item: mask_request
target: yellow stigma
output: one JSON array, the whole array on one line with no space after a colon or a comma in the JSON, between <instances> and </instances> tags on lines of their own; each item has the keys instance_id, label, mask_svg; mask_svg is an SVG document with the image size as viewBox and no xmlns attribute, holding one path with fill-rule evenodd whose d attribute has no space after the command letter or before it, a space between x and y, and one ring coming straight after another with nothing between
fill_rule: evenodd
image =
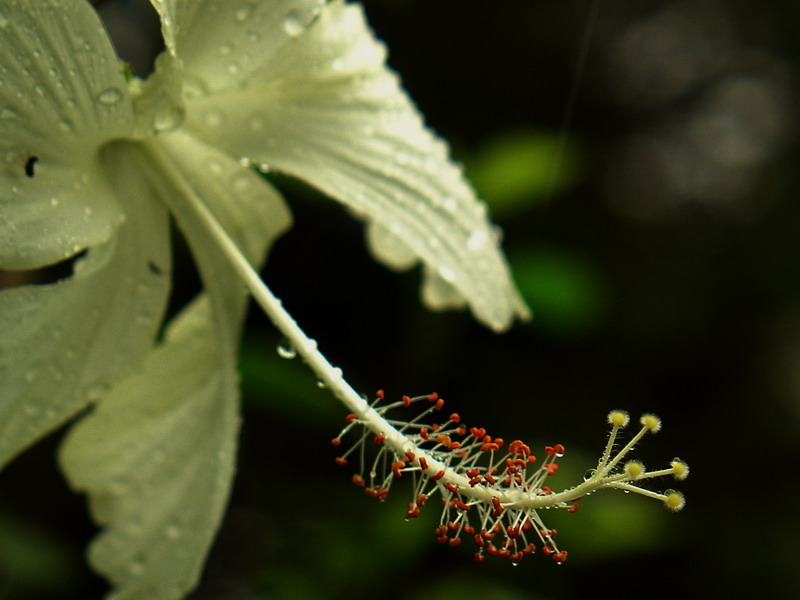
<instances>
[{"instance_id":1,"label":"yellow stigma","mask_svg":"<svg viewBox=\"0 0 800 600\"><path fill-rule=\"evenodd\" d=\"M627 426L629 422L629 415L624 411L618 410L614 410L609 413L608 418L608 423L613 426L623 428Z\"/></svg>"},{"instance_id":2,"label":"yellow stigma","mask_svg":"<svg viewBox=\"0 0 800 600\"><path fill-rule=\"evenodd\" d=\"M630 461L624 465L624 471L626 475L633 479L638 479L644 474L646 470L644 466L641 462L637 461Z\"/></svg>"},{"instance_id":3,"label":"yellow stigma","mask_svg":"<svg viewBox=\"0 0 800 600\"><path fill-rule=\"evenodd\" d=\"M689 473L689 468L687 464L681 460L675 459L670 464L673 470L673 475L676 480L683 480L687 478Z\"/></svg>"},{"instance_id":4,"label":"yellow stigma","mask_svg":"<svg viewBox=\"0 0 800 600\"><path fill-rule=\"evenodd\" d=\"M685 499L683 495L679 492L671 490L667 492L665 497L664 502L667 508L671 510L676 512L682 509L685 505Z\"/></svg>"},{"instance_id":5,"label":"yellow stigma","mask_svg":"<svg viewBox=\"0 0 800 600\"><path fill-rule=\"evenodd\" d=\"M640 422L649 432L653 433L657 433L661 428L661 420L657 416L650 414L646 414L641 417Z\"/></svg>"}]
</instances>

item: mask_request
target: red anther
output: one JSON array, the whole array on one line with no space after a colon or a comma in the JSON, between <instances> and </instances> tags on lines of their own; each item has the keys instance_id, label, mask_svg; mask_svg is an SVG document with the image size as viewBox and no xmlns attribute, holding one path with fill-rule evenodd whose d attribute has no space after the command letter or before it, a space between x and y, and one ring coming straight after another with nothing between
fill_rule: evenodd
<instances>
[{"instance_id":1,"label":"red anther","mask_svg":"<svg viewBox=\"0 0 800 600\"><path fill-rule=\"evenodd\" d=\"M447 481L444 485L450 492L455 494L458 493L458 488L453 484Z\"/></svg>"},{"instance_id":2,"label":"red anther","mask_svg":"<svg viewBox=\"0 0 800 600\"><path fill-rule=\"evenodd\" d=\"M436 442L442 445L448 446L451 442L451 438L447 435L440 435L436 437Z\"/></svg>"},{"instance_id":3,"label":"red anther","mask_svg":"<svg viewBox=\"0 0 800 600\"><path fill-rule=\"evenodd\" d=\"M480 447L479 449L481 452L494 451L498 450L499 448L497 444L491 443L483 443Z\"/></svg>"},{"instance_id":4,"label":"red anther","mask_svg":"<svg viewBox=\"0 0 800 600\"><path fill-rule=\"evenodd\" d=\"M529 543L523 550L523 554L529 555L534 553L536 548L534 544L533 543Z\"/></svg>"},{"instance_id":5,"label":"red anther","mask_svg":"<svg viewBox=\"0 0 800 600\"><path fill-rule=\"evenodd\" d=\"M383 434L379 434L374 437L374 442L376 445L380 445L386 438L387 437Z\"/></svg>"},{"instance_id":6,"label":"red anther","mask_svg":"<svg viewBox=\"0 0 800 600\"><path fill-rule=\"evenodd\" d=\"M578 511L579 507L579 506L577 502L573 502L571 506L569 507L567 511L570 513L574 513Z\"/></svg>"},{"instance_id":7,"label":"red anther","mask_svg":"<svg viewBox=\"0 0 800 600\"><path fill-rule=\"evenodd\" d=\"M357 415L353 413L351 413L347 415L345 419L346 423L350 423L354 420L357 419Z\"/></svg>"},{"instance_id":8,"label":"red anther","mask_svg":"<svg viewBox=\"0 0 800 600\"><path fill-rule=\"evenodd\" d=\"M336 460L335 461L338 465L343 466L347 464L347 460L345 458L338 457L334 459Z\"/></svg>"},{"instance_id":9,"label":"red anther","mask_svg":"<svg viewBox=\"0 0 800 600\"><path fill-rule=\"evenodd\" d=\"M449 418L452 422L457 424L460 423L460 415L459 417L458 413L452 413Z\"/></svg>"},{"instance_id":10,"label":"red anther","mask_svg":"<svg viewBox=\"0 0 800 600\"><path fill-rule=\"evenodd\" d=\"M561 444L556 444L554 448L555 452L559 456L564 454L565 453L565 449L563 445Z\"/></svg>"},{"instance_id":11,"label":"red anther","mask_svg":"<svg viewBox=\"0 0 800 600\"><path fill-rule=\"evenodd\" d=\"M404 453L409 463L413 463L415 460L415 456L413 452L407 451Z\"/></svg>"},{"instance_id":12,"label":"red anther","mask_svg":"<svg viewBox=\"0 0 800 600\"><path fill-rule=\"evenodd\" d=\"M561 564L565 562L567 558L568 553L565 549L553 555L553 559L558 563Z\"/></svg>"},{"instance_id":13,"label":"red anther","mask_svg":"<svg viewBox=\"0 0 800 600\"><path fill-rule=\"evenodd\" d=\"M375 490L375 496L378 500L382 502L387 498L389 490L385 488L380 487Z\"/></svg>"},{"instance_id":14,"label":"red anther","mask_svg":"<svg viewBox=\"0 0 800 600\"><path fill-rule=\"evenodd\" d=\"M445 536L438 536L437 539L438 543L443 544L449 543L448 542L448 538Z\"/></svg>"},{"instance_id":15,"label":"red anther","mask_svg":"<svg viewBox=\"0 0 800 600\"><path fill-rule=\"evenodd\" d=\"M391 464L391 468L394 478L401 478L402 474L401 470L406 467L406 463L403 461L396 461Z\"/></svg>"},{"instance_id":16,"label":"red anther","mask_svg":"<svg viewBox=\"0 0 800 600\"><path fill-rule=\"evenodd\" d=\"M481 553L479 552L474 554L474 562L478 563L478 564L482 563L485 559L485 556Z\"/></svg>"},{"instance_id":17,"label":"red anther","mask_svg":"<svg viewBox=\"0 0 800 600\"><path fill-rule=\"evenodd\" d=\"M439 525L435 530L435 535L438 537L446 536L446 529L445 525Z\"/></svg>"},{"instance_id":18,"label":"red anther","mask_svg":"<svg viewBox=\"0 0 800 600\"><path fill-rule=\"evenodd\" d=\"M470 478L472 478L476 477L480 474L480 470L479 468L475 468L466 472L466 476Z\"/></svg>"},{"instance_id":19,"label":"red anther","mask_svg":"<svg viewBox=\"0 0 800 600\"><path fill-rule=\"evenodd\" d=\"M502 447L504 443L504 442L503 438L497 437L493 439L494 443L498 445L498 447Z\"/></svg>"},{"instance_id":20,"label":"red anther","mask_svg":"<svg viewBox=\"0 0 800 600\"><path fill-rule=\"evenodd\" d=\"M466 435L466 431L465 427L462 426L455 429L455 433L460 436L464 436Z\"/></svg>"},{"instance_id":21,"label":"red anther","mask_svg":"<svg viewBox=\"0 0 800 600\"><path fill-rule=\"evenodd\" d=\"M512 473L516 472L516 467L515 469L514 461L510 458L506 458L505 460L505 464L507 468L507 473Z\"/></svg>"},{"instance_id":22,"label":"red anther","mask_svg":"<svg viewBox=\"0 0 800 600\"><path fill-rule=\"evenodd\" d=\"M557 471L559 467L559 465L555 463L544 463L543 466L546 470L546 476L550 476L554 475Z\"/></svg>"},{"instance_id":23,"label":"red anther","mask_svg":"<svg viewBox=\"0 0 800 600\"><path fill-rule=\"evenodd\" d=\"M423 493L424 494L419 494L416 500L416 504L420 507L424 507L427 500L427 495Z\"/></svg>"},{"instance_id":24,"label":"red anther","mask_svg":"<svg viewBox=\"0 0 800 600\"><path fill-rule=\"evenodd\" d=\"M536 456L534 455L529 455L527 458L527 462L530 464L535 463L536 459Z\"/></svg>"},{"instance_id":25,"label":"red anther","mask_svg":"<svg viewBox=\"0 0 800 600\"><path fill-rule=\"evenodd\" d=\"M522 485L523 483L523 479L521 474L517 473L514 476L515 481L518 485Z\"/></svg>"},{"instance_id":26,"label":"red anther","mask_svg":"<svg viewBox=\"0 0 800 600\"><path fill-rule=\"evenodd\" d=\"M527 531L531 529L532 525L530 518L526 518L522 526L522 531Z\"/></svg>"},{"instance_id":27,"label":"red anther","mask_svg":"<svg viewBox=\"0 0 800 600\"><path fill-rule=\"evenodd\" d=\"M546 446L544 449L545 453L549 455L552 458L555 454L556 453L554 448L551 446Z\"/></svg>"},{"instance_id":28,"label":"red anther","mask_svg":"<svg viewBox=\"0 0 800 600\"><path fill-rule=\"evenodd\" d=\"M472 536L475 532L475 528L467 524L463 528L463 532L466 534L464 535L468 535Z\"/></svg>"},{"instance_id":29,"label":"red anther","mask_svg":"<svg viewBox=\"0 0 800 600\"><path fill-rule=\"evenodd\" d=\"M459 538L453 538L449 540L448 545L452 548L457 546L461 543L461 539Z\"/></svg>"},{"instance_id":30,"label":"red anther","mask_svg":"<svg viewBox=\"0 0 800 600\"><path fill-rule=\"evenodd\" d=\"M470 428L470 430L471 435L477 440L481 440L486 434L486 432L484 428L479 428L474 427Z\"/></svg>"},{"instance_id":31,"label":"red anther","mask_svg":"<svg viewBox=\"0 0 800 600\"><path fill-rule=\"evenodd\" d=\"M425 457L420 457L419 460L420 467L423 471L427 471L428 467L427 461L426 461Z\"/></svg>"},{"instance_id":32,"label":"red anther","mask_svg":"<svg viewBox=\"0 0 800 600\"><path fill-rule=\"evenodd\" d=\"M376 495L375 489L372 487L368 487L366 488L365 489L365 493L370 496L373 497L377 496Z\"/></svg>"},{"instance_id":33,"label":"red anther","mask_svg":"<svg viewBox=\"0 0 800 600\"><path fill-rule=\"evenodd\" d=\"M385 395L384 390L380 389L381 390L377 390L376 395L379 399L383 400L385 397Z\"/></svg>"},{"instance_id":34,"label":"red anther","mask_svg":"<svg viewBox=\"0 0 800 600\"><path fill-rule=\"evenodd\" d=\"M440 399L436 400L434 408L436 410L441 410L444 405L444 401L443 399Z\"/></svg>"},{"instance_id":35,"label":"red anther","mask_svg":"<svg viewBox=\"0 0 800 600\"><path fill-rule=\"evenodd\" d=\"M502 532L502 526L499 522L495 524L492 529L492 533L497 534Z\"/></svg>"},{"instance_id":36,"label":"red anther","mask_svg":"<svg viewBox=\"0 0 800 600\"><path fill-rule=\"evenodd\" d=\"M542 551L542 553L546 556L550 556L554 551L551 547L547 546L543 546Z\"/></svg>"},{"instance_id":37,"label":"red anther","mask_svg":"<svg viewBox=\"0 0 800 600\"><path fill-rule=\"evenodd\" d=\"M491 541L494 537L494 533L487 532L486 529L482 529L480 533L481 537L485 540L487 541Z\"/></svg>"},{"instance_id":38,"label":"red anther","mask_svg":"<svg viewBox=\"0 0 800 600\"><path fill-rule=\"evenodd\" d=\"M487 434L483 436L482 440L484 443L488 443L492 441L492 439L490 435Z\"/></svg>"},{"instance_id":39,"label":"red anther","mask_svg":"<svg viewBox=\"0 0 800 600\"><path fill-rule=\"evenodd\" d=\"M501 558L508 558L511 554L509 550L504 548L498 550L497 555Z\"/></svg>"},{"instance_id":40,"label":"red anther","mask_svg":"<svg viewBox=\"0 0 800 600\"><path fill-rule=\"evenodd\" d=\"M551 529L548 531L548 535L552 538L555 538L557 534L558 533L556 529Z\"/></svg>"},{"instance_id":41,"label":"red anther","mask_svg":"<svg viewBox=\"0 0 800 600\"><path fill-rule=\"evenodd\" d=\"M420 431L420 436L424 441L428 441L429 440L429 436L428 429L423 427Z\"/></svg>"},{"instance_id":42,"label":"red anther","mask_svg":"<svg viewBox=\"0 0 800 600\"><path fill-rule=\"evenodd\" d=\"M445 474L445 470L441 470L435 474L431 476L432 481L437 481L441 479Z\"/></svg>"},{"instance_id":43,"label":"red anther","mask_svg":"<svg viewBox=\"0 0 800 600\"><path fill-rule=\"evenodd\" d=\"M519 552L510 555L509 558L513 563L519 563L524 557L524 553L521 551L517 551Z\"/></svg>"},{"instance_id":44,"label":"red anther","mask_svg":"<svg viewBox=\"0 0 800 600\"><path fill-rule=\"evenodd\" d=\"M547 494L551 494L553 493L552 489L547 486L541 486L540 490L544 493Z\"/></svg>"},{"instance_id":45,"label":"red anther","mask_svg":"<svg viewBox=\"0 0 800 600\"><path fill-rule=\"evenodd\" d=\"M456 531L460 528L460 524L454 521L449 521L447 524L447 529L452 532Z\"/></svg>"},{"instance_id":46,"label":"red anther","mask_svg":"<svg viewBox=\"0 0 800 600\"><path fill-rule=\"evenodd\" d=\"M527 464L526 460L519 458L514 460L514 462L515 466L521 469L525 469L527 465Z\"/></svg>"},{"instance_id":47,"label":"red anther","mask_svg":"<svg viewBox=\"0 0 800 600\"><path fill-rule=\"evenodd\" d=\"M478 547L482 547L486 544L483 538L480 534L475 534L473 538L475 543Z\"/></svg>"},{"instance_id":48,"label":"red anther","mask_svg":"<svg viewBox=\"0 0 800 600\"><path fill-rule=\"evenodd\" d=\"M509 453L513 455L513 454L517 454L517 450L519 446L519 445L523 443L519 440L515 440L511 442L510 443L508 449Z\"/></svg>"},{"instance_id":49,"label":"red anther","mask_svg":"<svg viewBox=\"0 0 800 600\"><path fill-rule=\"evenodd\" d=\"M420 511L418 507L412 502L411 502L407 504L409 508L405 514L405 519L418 518L420 515Z\"/></svg>"},{"instance_id":50,"label":"red anther","mask_svg":"<svg viewBox=\"0 0 800 600\"><path fill-rule=\"evenodd\" d=\"M469 480L469 485L472 487L474 487L482 482L480 477L475 477Z\"/></svg>"},{"instance_id":51,"label":"red anther","mask_svg":"<svg viewBox=\"0 0 800 600\"><path fill-rule=\"evenodd\" d=\"M441 427L440 424L436 423L431 424L431 428L434 432L438 432L439 431Z\"/></svg>"},{"instance_id":52,"label":"red anther","mask_svg":"<svg viewBox=\"0 0 800 600\"><path fill-rule=\"evenodd\" d=\"M487 555L488 554L493 556L498 555L498 551L497 547L492 544L489 544L486 548Z\"/></svg>"},{"instance_id":53,"label":"red anther","mask_svg":"<svg viewBox=\"0 0 800 600\"><path fill-rule=\"evenodd\" d=\"M362 488L365 484L365 480L360 475L356 474L355 473L352 477L352 483L358 486L362 486Z\"/></svg>"},{"instance_id":54,"label":"red anther","mask_svg":"<svg viewBox=\"0 0 800 600\"><path fill-rule=\"evenodd\" d=\"M497 483L495 478L488 474L484 474L484 479L488 484L493 486Z\"/></svg>"},{"instance_id":55,"label":"red anther","mask_svg":"<svg viewBox=\"0 0 800 600\"><path fill-rule=\"evenodd\" d=\"M500 501L498 497L492 497L491 501L494 509L493 512L493 516L498 517L502 515L503 511Z\"/></svg>"},{"instance_id":56,"label":"red anther","mask_svg":"<svg viewBox=\"0 0 800 600\"><path fill-rule=\"evenodd\" d=\"M439 398L438 393L434 392L427 397L428 400L432 402L436 402Z\"/></svg>"},{"instance_id":57,"label":"red anther","mask_svg":"<svg viewBox=\"0 0 800 600\"><path fill-rule=\"evenodd\" d=\"M453 451L459 448L460 448L461 444L455 441L450 443L447 446L448 450Z\"/></svg>"},{"instance_id":58,"label":"red anther","mask_svg":"<svg viewBox=\"0 0 800 600\"><path fill-rule=\"evenodd\" d=\"M463 449L460 452L456 453L459 458L465 461L468 456L469 456L469 452L467 450Z\"/></svg>"},{"instance_id":59,"label":"red anther","mask_svg":"<svg viewBox=\"0 0 800 600\"><path fill-rule=\"evenodd\" d=\"M510 487L512 483L512 480L510 475L504 478L501 483L504 487Z\"/></svg>"},{"instance_id":60,"label":"red anther","mask_svg":"<svg viewBox=\"0 0 800 600\"><path fill-rule=\"evenodd\" d=\"M331 444L334 446L338 447L341 443L341 441L339 438L335 438L331 440Z\"/></svg>"},{"instance_id":61,"label":"red anther","mask_svg":"<svg viewBox=\"0 0 800 600\"><path fill-rule=\"evenodd\" d=\"M402 400L404 407L408 408L411 404L412 400L409 396L405 395L402 398Z\"/></svg>"},{"instance_id":62,"label":"red anther","mask_svg":"<svg viewBox=\"0 0 800 600\"><path fill-rule=\"evenodd\" d=\"M459 510L466 511L470 510L471 506L465 503L461 500L457 498L455 500L455 505Z\"/></svg>"},{"instance_id":63,"label":"red anther","mask_svg":"<svg viewBox=\"0 0 800 600\"><path fill-rule=\"evenodd\" d=\"M511 525L507 526L506 530L508 537L512 540L518 538L520 535L520 527L516 526L509 526Z\"/></svg>"}]
</instances>

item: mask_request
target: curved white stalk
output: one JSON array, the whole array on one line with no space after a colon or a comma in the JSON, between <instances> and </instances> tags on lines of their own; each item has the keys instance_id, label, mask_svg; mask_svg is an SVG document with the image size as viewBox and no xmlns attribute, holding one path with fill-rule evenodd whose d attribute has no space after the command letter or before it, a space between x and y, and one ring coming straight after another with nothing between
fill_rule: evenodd
<instances>
[{"instance_id":1,"label":"curved white stalk","mask_svg":"<svg viewBox=\"0 0 800 600\"><path fill-rule=\"evenodd\" d=\"M392 475L398 478L403 471L413 471L421 477L416 491L441 492L445 504L444 519L455 535L452 539L442 524L437 532L440 541L460 541L461 530L470 529L467 511L474 506L486 541L501 531L507 538L501 550L515 562L534 549L521 530L534 527L547 552L562 563L567 552L559 552L553 538L555 533L546 529L536 511L543 508L576 506L575 502L599 489L615 488L638 493L661 501L675 511L683 507L683 496L676 492L662 494L633 485L631 481L671 474L681 480L689 471L684 462L674 460L670 468L648 473L639 462L633 467L617 468L625 456L646 433L659 431L660 422L650 414L642 417L642 428L619 452L613 453L617 433L627 425L628 417L619 410L608 415L613 430L597 468L587 480L574 487L555 493L542 484L546 476L555 473L555 458L561 454L552 448L545 449L551 459L530 475L525 475L527 446L517 441L509 445L509 453L499 460L490 452L477 451L480 442L469 440L470 454L463 451L443 452L441 448L449 444L420 440L420 435L406 432L408 424L400 430L383 416L387 407L374 408L349 385L338 368L334 367L319 350L316 342L306 334L264 282L213 214L155 141L139 145L145 170L151 173L153 184L171 187L161 190L166 202L183 210L189 209L207 231L209 238L239 277L255 301L323 384L355 415L355 422L376 436L397 459L392 465ZM410 503L408 516L416 516L427 494L421 493L422 502ZM491 473L498 473L498 469L505 469L505 484L491 482ZM475 468L479 456L491 456L489 467ZM484 543L476 538L479 549L475 560L482 560ZM471 473L481 469L483 479ZM387 486L371 490L387 492ZM516 546L518 536L522 539L522 546Z\"/></svg>"}]
</instances>

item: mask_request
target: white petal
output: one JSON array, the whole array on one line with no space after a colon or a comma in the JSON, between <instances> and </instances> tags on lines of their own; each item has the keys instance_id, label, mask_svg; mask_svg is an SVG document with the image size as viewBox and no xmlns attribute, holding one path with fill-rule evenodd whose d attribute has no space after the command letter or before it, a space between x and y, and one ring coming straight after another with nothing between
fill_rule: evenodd
<instances>
[{"instance_id":1,"label":"white petal","mask_svg":"<svg viewBox=\"0 0 800 600\"><path fill-rule=\"evenodd\" d=\"M72 429L61 449L61 465L73 488L89 494L92 517L105 529L91 544L89 555L90 563L114 585L110 600L178 600L196 585L208 550L218 528L227 502L233 473L238 422L238 392L233 368L221 369L218 339L210 320L207 297L191 306L171 327L163 345L149 357L142 372L113 389L104 402Z\"/></svg>"},{"instance_id":2,"label":"white petal","mask_svg":"<svg viewBox=\"0 0 800 600\"><path fill-rule=\"evenodd\" d=\"M136 368L150 349L162 318L170 286L169 224L165 210L138 172L130 167L129 157L120 147L106 158L117 169L110 172L119 192L124 194L131 208L125 222L111 241L91 248L85 258L77 260L73 277L54 284L13 288L0 291L0 458L0 467L28 445L63 423L93 400L97 401L112 382Z\"/></svg>"},{"instance_id":3,"label":"white petal","mask_svg":"<svg viewBox=\"0 0 800 600\"><path fill-rule=\"evenodd\" d=\"M97 150L106 141L126 134L132 125L132 108L125 81L112 47L94 11L87 2L80 0L6 0L0 4L0 267L11 269L31 268L58 262L82 249L107 240L121 219L121 212L100 167Z\"/></svg>"},{"instance_id":4,"label":"white petal","mask_svg":"<svg viewBox=\"0 0 800 600\"><path fill-rule=\"evenodd\" d=\"M226 505L233 476L239 408L236 352L246 304L245 290L216 248L209 244L202 220L177 194L165 197L190 245L208 293L188 308L170 327L162 345L149 358L141 373L119 384L97 408L74 428L62 449L62 464L73 486L89 494L93 518L105 528L91 546L90 559L94 567L115 585L112 599L178 600L195 586ZM179 132L160 136L165 154L255 264L262 261L266 249L289 224L288 212L280 196L264 180L229 157ZM169 192L167 181L161 192Z\"/></svg>"},{"instance_id":5,"label":"white petal","mask_svg":"<svg viewBox=\"0 0 800 600\"><path fill-rule=\"evenodd\" d=\"M380 246L378 255L394 266L407 264L409 253L421 259L467 301L477 318L498 331L509 326L514 317L528 314L511 282L508 269L485 215L485 207L466 183L460 168L449 160L447 146L424 127L420 116L400 87L396 76L384 66L385 48L369 33L360 6L334 2L323 7L315 21L291 42L282 44L272 56L266 53L237 88L187 100L186 129L235 155L241 155L304 179L390 232L394 239ZM401 249L392 256L387 248Z\"/></svg>"},{"instance_id":6,"label":"white petal","mask_svg":"<svg viewBox=\"0 0 800 600\"><path fill-rule=\"evenodd\" d=\"M150 0L161 16L163 34L168 50L178 57L193 93L207 93L235 85L251 76L253 70L261 65L264 57L274 55L280 47L294 39L316 19L325 0L272 0L268 2L249 0Z\"/></svg>"}]
</instances>

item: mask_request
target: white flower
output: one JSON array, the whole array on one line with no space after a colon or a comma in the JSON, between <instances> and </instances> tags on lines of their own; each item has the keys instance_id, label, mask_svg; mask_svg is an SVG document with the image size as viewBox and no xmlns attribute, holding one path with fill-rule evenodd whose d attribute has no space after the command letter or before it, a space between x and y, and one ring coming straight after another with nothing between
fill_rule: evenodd
<instances>
[{"instance_id":1,"label":"white flower","mask_svg":"<svg viewBox=\"0 0 800 600\"><path fill-rule=\"evenodd\" d=\"M422 260L427 274L422 296L434 308L467 304L478 320L499 331L527 312L512 284L483 207L447 155L446 145L432 135L384 62L386 49L369 33L360 5L318 0L155 0L167 48L148 81L127 80L99 19L85 0L5 0L0 6L0 269L36 269L75 258L73 276L48 285L19 287L0 291L0 465L95 401L95 409L73 429L62 450L62 465L73 486L89 493L93 516L106 527L89 550L93 566L116 585L114 598L178 598L194 585L226 504L232 474L238 421L236 350L246 301L240 280L209 236L203 210L210 210L249 261L256 265L290 222L281 196L255 170L242 168L240 158L298 177L338 200L366 221L370 245L378 259L399 270ZM168 326L163 343L154 343L170 290L169 212L188 241L207 290Z\"/></svg>"}]
</instances>

